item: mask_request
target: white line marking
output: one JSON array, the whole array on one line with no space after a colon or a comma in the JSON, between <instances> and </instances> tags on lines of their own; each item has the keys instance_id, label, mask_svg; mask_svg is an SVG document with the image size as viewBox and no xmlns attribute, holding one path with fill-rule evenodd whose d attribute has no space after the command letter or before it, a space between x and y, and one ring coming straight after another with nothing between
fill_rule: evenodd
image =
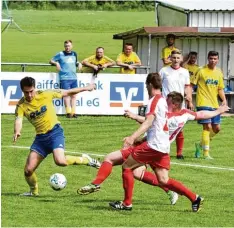
<instances>
[{"instance_id":1,"label":"white line marking","mask_svg":"<svg viewBox=\"0 0 234 228\"><path fill-rule=\"evenodd\" d=\"M223 170L234 171L234 168L226 167L207 166L205 165L193 164L183 163L171 162L171 164L175 165L184 166L193 167L206 168L210 169ZM103 157L107 155L105 154L100 154L90 153L86 151L87 152L77 152L69 151L65 151L66 153L75 154L81 154L86 153L93 156L98 156ZM13 146L3 146L1 147L10 148L26 149L30 149L30 147L22 146L17 146L11 145Z\"/></svg>"}]
</instances>

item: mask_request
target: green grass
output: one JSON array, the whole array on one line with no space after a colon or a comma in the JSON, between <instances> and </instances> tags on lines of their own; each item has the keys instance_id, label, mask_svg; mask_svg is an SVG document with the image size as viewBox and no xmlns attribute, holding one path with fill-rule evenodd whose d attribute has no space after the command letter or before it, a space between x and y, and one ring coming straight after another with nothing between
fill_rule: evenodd
<instances>
[{"instance_id":1,"label":"green grass","mask_svg":"<svg viewBox=\"0 0 234 228\"><path fill-rule=\"evenodd\" d=\"M170 173L171 177L176 178L198 193L205 197L203 209L200 213L191 213L191 204L185 197L181 197L175 206L170 205L167 196L161 189L138 182L135 183L133 212L119 212L110 210L107 202L123 199L123 193L120 167L115 167L112 174L102 186L101 191L87 196L76 195L76 189L92 181L97 171L93 168L82 166L56 167L51 155L42 163L37 172L40 189L40 198L27 198L19 197L18 194L28 190L23 175L24 164L28 153L27 149L10 148L12 138L14 115L2 115L2 223L2 227L96 227L100 226L107 227L126 226L131 227L150 226L165 227L233 227L234 202L233 193L234 170L222 170L197 167L181 166L173 164ZM99 155L104 155L121 147L123 138L131 133L138 125L133 121L119 117L92 117L82 116L77 120L69 120L64 117L59 117L65 131L66 139L66 147L68 151L80 152L84 151ZM223 118L221 133L211 142L211 154L215 159L211 161L194 158L194 142L200 138L201 126L194 122L186 125L185 132L185 143L184 154L187 158L183 161L175 160L175 145L173 144L171 151L172 162L193 164L206 166L234 168L233 151L233 142L234 132L231 127L234 123L234 118ZM67 187L60 192L53 191L48 184L49 176L56 172L61 172L67 177L68 181ZM16 146L30 146L33 139L34 131L31 125L25 120L21 137Z\"/></svg>"},{"instance_id":2,"label":"green grass","mask_svg":"<svg viewBox=\"0 0 234 228\"><path fill-rule=\"evenodd\" d=\"M28 32L38 32L38 34L24 33L17 30L13 26L6 32L2 34L2 62L23 62L46 63L58 52L63 50L63 41L69 39L73 41L74 50L77 51L79 61L95 53L95 48L102 45L105 49L105 54L115 60L117 56L122 50L122 40L113 40L113 35L117 33L123 32L145 26L154 26L155 17L154 12L117 12L95 11L21 11L14 10L12 13L14 19L19 26L24 30ZM55 68L39 67L31 67L26 69L29 71L55 71ZM20 71L21 67L15 67L3 66L2 71Z\"/></svg>"}]
</instances>

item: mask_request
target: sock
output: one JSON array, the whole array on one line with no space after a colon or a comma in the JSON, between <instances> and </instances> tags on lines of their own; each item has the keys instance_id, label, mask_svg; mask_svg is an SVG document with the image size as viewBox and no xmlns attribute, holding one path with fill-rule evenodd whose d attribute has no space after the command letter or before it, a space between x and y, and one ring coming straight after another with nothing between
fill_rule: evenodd
<instances>
[{"instance_id":1,"label":"sock","mask_svg":"<svg viewBox=\"0 0 234 228\"><path fill-rule=\"evenodd\" d=\"M69 114L71 113L71 107L65 107L66 109L66 113Z\"/></svg>"},{"instance_id":2,"label":"sock","mask_svg":"<svg viewBox=\"0 0 234 228\"><path fill-rule=\"evenodd\" d=\"M204 130L203 129L202 136L202 145L204 156L209 156L209 151L210 135L210 131Z\"/></svg>"},{"instance_id":3,"label":"sock","mask_svg":"<svg viewBox=\"0 0 234 228\"><path fill-rule=\"evenodd\" d=\"M99 185L104 181L106 181L104 180L108 178L107 177L111 174L113 165L110 163L106 161L104 161L101 165L101 166L98 171L97 175L94 181L92 181L92 184Z\"/></svg>"},{"instance_id":4,"label":"sock","mask_svg":"<svg viewBox=\"0 0 234 228\"><path fill-rule=\"evenodd\" d=\"M34 195L38 195L38 186L37 177L34 171L33 174L30 176L25 176L25 180L26 180L30 188L30 190Z\"/></svg>"},{"instance_id":5,"label":"sock","mask_svg":"<svg viewBox=\"0 0 234 228\"><path fill-rule=\"evenodd\" d=\"M68 165L81 165L79 164L87 165L89 162L90 161L86 158L74 156L66 155L65 157Z\"/></svg>"},{"instance_id":6,"label":"sock","mask_svg":"<svg viewBox=\"0 0 234 228\"><path fill-rule=\"evenodd\" d=\"M76 108L77 107L72 107L71 109L71 113L72 115L75 114Z\"/></svg>"},{"instance_id":7,"label":"sock","mask_svg":"<svg viewBox=\"0 0 234 228\"><path fill-rule=\"evenodd\" d=\"M183 131L180 131L176 138L176 143L177 151L177 155L182 155L184 144L184 138Z\"/></svg>"},{"instance_id":8,"label":"sock","mask_svg":"<svg viewBox=\"0 0 234 228\"><path fill-rule=\"evenodd\" d=\"M134 178L133 173L131 169L127 168L128 169L123 169L122 172L123 186L125 195L124 200L123 202L125 206L128 206L132 204L132 197L134 185Z\"/></svg>"},{"instance_id":9,"label":"sock","mask_svg":"<svg viewBox=\"0 0 234 228\"><path fill-rule=\"evenodd\" d=\"M178 194L186 196L191 202L194 202L196 199L196 194L191 191L181 183L173 179L169 179L166 185L165 186L169 189L173 191L178 193Z\"/></svg>"},{"instance_id":10,"label":"sock","mask_svg":"<svg viewBox=\"0 0 234 228\"><path fill-rule=\"evenodd\" d=\"M141 179L141 181L147 184L160 187L161 188L166 192L168 192L169 189L165 187L161 186L159 186L159 183L155 174L151 173L152 172L145 171Z\"/></svg>"}]
</instances>

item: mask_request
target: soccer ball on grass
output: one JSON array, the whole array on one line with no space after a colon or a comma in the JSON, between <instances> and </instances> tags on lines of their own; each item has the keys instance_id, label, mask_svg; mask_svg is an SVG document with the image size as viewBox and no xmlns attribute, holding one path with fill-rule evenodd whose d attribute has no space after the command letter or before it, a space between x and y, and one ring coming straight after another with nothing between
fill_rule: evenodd
<instances>
[{"instance_id":1,"label":"soccer ball on grass","mask_svg":"<svg viewBox=\"0 0 234 228\"><path fill-rule=\"evenodd\" d=\"M66 177L62 174L58 173L54 173L56 174L51 175L49 181L49 185L50 183L51 188L57 191L64 189L66 187L67 181Z\"/></svg>"}]
</instances>

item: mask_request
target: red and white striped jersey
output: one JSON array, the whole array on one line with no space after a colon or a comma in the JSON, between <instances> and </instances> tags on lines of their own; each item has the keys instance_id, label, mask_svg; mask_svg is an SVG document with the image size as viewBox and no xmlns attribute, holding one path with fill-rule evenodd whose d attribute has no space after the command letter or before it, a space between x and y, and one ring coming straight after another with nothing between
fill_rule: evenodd
<instances>
[{"instance_id":1,"label":"red and white striped jersey","mask_svg":"<svg viewBox=\"0 0 234 228\"><path fill-rule=\"evenodd\" d=\"M148 129L147 134L147 140L149 147L160 152L165 153L169 153L170 151L169 133L167 121L167 115L168 109L166 101L160 94L156 95L152 98L149 101L147 108L146 116L151 115L153 114L155 117L153 121L152 126Z\"/></svg>"},{"instance_id":2,"label":"red and white striped jersey","mask_svg":"<svg viewBox=\"0 0 234 228\"><path fill-rule=\"evenodd\" d=\"M178 134L183 128L187 121L191 120L195 120L197 117L197 116L196 112L191 111L187 109L182 109L181 111L173 113L168 113L168 123L170 139L170 143L172 143L175 139Z\"/></svg>"}]
</instances>

